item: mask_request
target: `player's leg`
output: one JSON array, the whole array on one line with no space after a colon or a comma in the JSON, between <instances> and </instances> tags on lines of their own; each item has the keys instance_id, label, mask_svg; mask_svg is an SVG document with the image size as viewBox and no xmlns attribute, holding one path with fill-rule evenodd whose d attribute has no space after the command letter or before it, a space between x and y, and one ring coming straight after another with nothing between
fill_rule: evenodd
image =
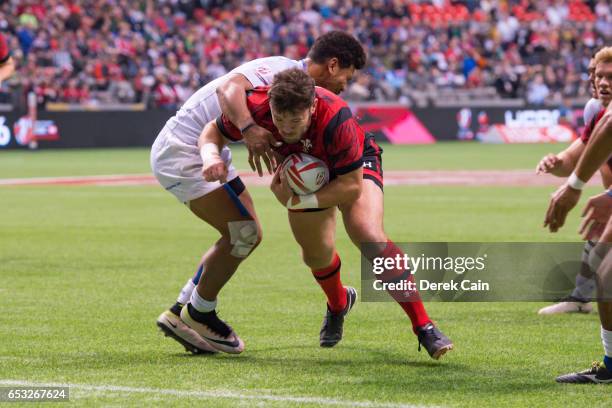
<instances>
[{"instance_id":1,"label":"player's leg","mask_svg":"<svg viewBox=\"0 0 612 408\"><path fill-rule=\"evenodd\" d=\"M604 363L611 375L612 381L612 251L608 251L607 255L602 262L597 274L598 284L598 307L601 325L601 337L604 349Z\"/></svg>"},{"instance_id":2,"label":"player's leg","mask_svg":"<svg viewBox=\"0 0 612 408\"><path fill-rule=\"evenodd\" d=\"M575 279L575 287L571 294L562 299L557 303L540 309L537 314L546 315L566 313L588 313L592 312L593 308L590 302L594 295L596 286L594 274L588 264L589 255L594 245L594 241L587 241L584 246L582 257L582 265L580 270Z\"/></svg>"},{"instance_id":3,"label":"player's leg","mask_svg":"<svg viewBox=\"0 0 612 408\"><path fill-rule=\"evenodd\" d=\"M244 343L227 324L218 318L216 314L217 297L220 291L237 269L240 264L251 253L261 240L261 228L256 217L252 199L246 190L235 192L231 182L198 199L190 201L189 208L197 216L217 230L222 235L203 258L202 273L196 288L192 293L188 304L181 310L181 318L210 344L218 350L230 353L241 353L244 348Z\"/></svg>"},{"instance_id":4,"label":"player's leg","mask_svg":"<svg viewBox=\"0 0 612 408\"><path fill-rule=\"evenodd\" d=\"M364 154L364 176L362 194L354 203L340 207L346 231L355 245L361 249L363 244L367 244L363 255L370 261L376 257L394 257L399 254L403 258L404 252L392 242L385 233L383 224L384 210L384 202L382 168L380 153L375 144L374 155ZM397 301L411 321L414 333L418 336L419 344L424 346L435 360L453 348L452 342L433 325L417 292L391 291L390 295ZM399 270L391 270L381 275L381 279L388 282L414 279L409 271Z\"/></svg>"},{"instance_id":5,"label":"player's leg","mask_svg":"<svg viewBox=\"0 0 612 408\"><path fill-rule=\"evenodd\" d=\"M332 347L342 339L344 318L352 308L356 300L357 293L354 288L342 286L340 275L341 262L335 248L335 230L336 226L335 213L335 207L323 210L311 212L289 212L289 222L295 238L301 248L304 262L311 270L314 277L324 292L327 298L327 312L320 333L320 346L325 347Z\"/></svg>"},{"instance_id":6,"label":"player's leg","mask_svg":"<svg viewBox=\"0 0 612 408\"><path fill-rule=\"evenodd\" d=\"M612 251L609 249L612 244L612 218L610 218L601 239L603 244L602 255L605 253L603 260L596 273L598 302L598 308L601 325L601 337L604 350L604 361L605 371L601 370L599 374L601 380L604 376L607 383L612 383Z\"/></svg>"},{"instance_id":7,"label":"player's leg","mask_svg":"<svg viewBox=\"0 0 612 408\"><path fill-rule=\"evenodd\" d=\"M591 268L596 270L595 276L597 283L598 306L601 325L600 330L602 343L604 351L604 359L603 363L595 363L589 368L583 371L568 374L557 377L556 381L563 383L599 383L612 384L612 251L609 250L612 242L612 219L611 217L599 243L593 248L589 259Z\"/></svg>"},{"instance_id":8,"label":"player's leg","mask_svg":"<svg viewBox=\"0 0 612 408\"><path fill-rule=\"evenodd\" d=\"M181 142L166 126L160 133L153 146L151 154L151 164L154 174L162 186L180 201L188 205L194 214L217 229L221 234L219 241L206 252L201 261L196 274L183 288L176 304L159 316L157 323L162 330L193 352L210 351L196 345L208 344L209 349L211 341L207 341L182 321L180 315L184 305L193 299L199 308L207 313L212 305L211 325L221 325L214 315L214 305L216 294L233 273L242 259L242 252L256 246L260 239L261 231L256 219L252 201L231 163L231 152L226 148L222 149L221 156L228 167L228 183L224 185L205 182L201 174L201 161L196 147ZM231 243L233 236L236 246L232 248L237 256L227 261L225 254L228 250L228 241ZM202 296L194 289L202 280ZM219 330L222 334L228 330Z\"/></svg>"}]
</instances>

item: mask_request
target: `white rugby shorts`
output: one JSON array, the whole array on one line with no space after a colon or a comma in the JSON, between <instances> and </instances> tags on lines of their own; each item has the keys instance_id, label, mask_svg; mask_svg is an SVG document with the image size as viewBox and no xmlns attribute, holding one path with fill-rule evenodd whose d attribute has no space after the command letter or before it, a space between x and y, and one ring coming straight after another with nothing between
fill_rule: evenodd
<instances>
[{"instance_id":1,"label":"white rugby shorts","mask_svg":"<svg viewBox=\"0 0 612 408\"><path fill-rule=\"evenodd\" d=\"M201 197L222 186L220 182L208 182L204 180L202 173L202 161L198 147L181 141L166 125L158 135L152 147L150 161L153 173L163 188L173 194L181 202L186 204L190 201ZM238 176L236 169L232 164L231 150L226 146L221 150L221 158L226 163L228 170L227 182L232 180Z\"/></svg>"}]
</instances>

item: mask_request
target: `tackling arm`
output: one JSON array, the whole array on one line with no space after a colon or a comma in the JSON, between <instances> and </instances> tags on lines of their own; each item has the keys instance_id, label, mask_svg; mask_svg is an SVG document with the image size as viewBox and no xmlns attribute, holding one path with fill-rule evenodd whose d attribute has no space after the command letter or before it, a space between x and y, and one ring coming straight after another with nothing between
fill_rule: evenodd
<instances>
[{"instance_id":1,"label":"tackling arm","mask_svg":"<svg viewBox=\"0 0 612 408\"><path fill-rule=\"evenodd\" d=\"M249 80L242 74L235 74L227 81L218 87L216 91L221 110L238 129L242 129L254 122L251 114L247 106L246 92L254 88Z\"/></svg>"},{"instance_id":2,"label":"tackling arm","mask_svg":"<svg viewBox=\"0 0 612 408\"><path fill-rule=\"evenodd\" d=\"M272 134L267 130L257 125L248 109L246 92L254 88L251 83L243 74L235 74L233 77L217 88L216 92L221 109L223 113L240 131L243 137L249 153L248 161L252 170L257 170L259 177L263 175L261 163L262 158L270 174L276 166L276 162L273 153L271 149L271 145L279 145Z\"/></svg>"},{"instance_id":3,"label":"tackling arm","mask_svg":"<svg viewBox=\"0 0 612 408\"><path fill-rule=\"evenodd\" d=\"M220 155L221 149L227 144L227 140L223 136L216 125L215 121L210 121L204 128L198 140L198 146L203 163L202 172L204 179L209 182L218 181L225 183L227 178L227 167Z\"/></svg>"}]
</instances>

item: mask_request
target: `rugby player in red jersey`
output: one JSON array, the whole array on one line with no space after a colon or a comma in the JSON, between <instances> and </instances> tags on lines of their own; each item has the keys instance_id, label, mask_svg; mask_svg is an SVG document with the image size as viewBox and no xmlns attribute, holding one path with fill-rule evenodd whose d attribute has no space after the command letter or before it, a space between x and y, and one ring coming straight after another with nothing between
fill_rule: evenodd
<instances>
[{"instance_id":1,"label":"rugby player in red jersey","mask_svg":"<svg viewBox=\"0 0 612 408\"><path fill-rule=\"evenodd\" d=\"M362 193L357 200L339 205L346 230L353 243L359 248L364 244L369 248L379 247L373 253L363 254L369 260L379 257L387 257L404 256L403 251L390 240L384 230L383 219L384 209L382 151L371 136L366 135L364 142L363 159L363 180ZM332 31L318 38L302 68L320 85L337 94L343 91L356 68L361 68L365 63L365 53L360 43L351 35L341 31ZM240 73L236 73L216 90L222 111L229 121L248 134L250 140L246 141L250 153L254 152L254 158L250 155L249 159L252 169L256 167L261 175L260 156L269 167L271 160L266 159L266 150L273 148L274 140L271 132L257 123L247 106L246 91L253 89L252 84L256 78ZM399 293L391 293L411 320L413 332L417 335L419 343L423 345L431 356L436 359L452 348L452 342L432 324L422 303L418 298L408 301L404 295ZM408 279L406 271L398 270L388 274L386 278L393 281Z\"/></svg>"},{"instance_id":2,"label":"rugby player in red jersey","mask_svg":"<svg viewBox=\"0 0 612 408\"><path fill-rule=\"evenodd\" d=\"M290 210L289 219L295 237L302 248L303 258L327 296L327 312L320 335L320 346L331 347L341 341L344 318L356 300L356 290L342 286L339 273L340 260L335 250L335 207L349 209L361 199L365 185L363 181L364 144L365 136L345 102L334 94L324 89L314 87L314 81L299 68L277 74L271 87L256 88L250 92L246 102L254 123L270 132L281 145L273 148L280 157L296 152L305 152L321 159L328 165L331 175L331 182L315 194L299 196L291 192L282 174L277 170L271 187L278 200ZM226 180L227 168L219 153L229 140L242 140L241 132L225 114L213 122L209 123L200 137L200 147L202 151L204 179L208 181ZM391 293L413 320L420 342L435 359L452 348L452 343L430 321L419 298L413 293L407 300L406 293ZM198 332L207 335L207 327L200 327L197 310L189 304L181 315L184 321ZM368 255L393 257L402 251L384 236L384 240L372 241L380 243L377 253ZM412 278L408 270L391 270L382 276L383 280L394 281ZM380 194L382 207L382 185L373 184ZM362 223L368 223L373 214L365 214ZM350 228L347 222L348 216L344 214L345 225ZM382 209L378 221L382 224ZM373 208L367 204L362 210ZM423 324L417 325L419 317Z\"/></svg>"}]
</instances>

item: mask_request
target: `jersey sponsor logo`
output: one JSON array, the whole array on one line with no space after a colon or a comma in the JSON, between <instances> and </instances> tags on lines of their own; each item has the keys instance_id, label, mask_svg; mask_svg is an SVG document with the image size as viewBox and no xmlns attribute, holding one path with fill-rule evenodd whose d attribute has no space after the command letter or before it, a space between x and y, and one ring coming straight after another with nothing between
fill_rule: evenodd
<instances>
[{"instance_id":1,"label":"jersey sponsor logo","mask_svg":"<svg viewBox=\"0 0 612 408\"><path fill-rule=\"evenodd\" d=\"M271 73L272 72L270 68L271 67L269 67L265 65L261 65L256 68L256 72L261 75L266 75Z\"/></svg>"}]
</instances>

